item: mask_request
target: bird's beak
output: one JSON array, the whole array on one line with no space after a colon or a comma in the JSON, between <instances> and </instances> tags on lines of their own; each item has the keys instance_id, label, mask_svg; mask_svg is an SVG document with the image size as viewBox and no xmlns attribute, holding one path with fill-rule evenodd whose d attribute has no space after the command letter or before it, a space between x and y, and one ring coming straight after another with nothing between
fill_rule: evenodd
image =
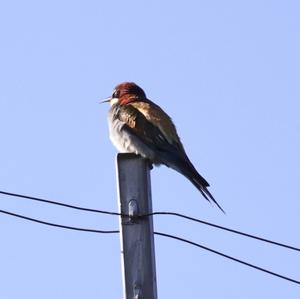
<instances>
[{"instance_id":1,"label":"bird's beak","mask_svg":"<svg viewBox=\"0 0 300 299\"><path fill-rule=\"evenodd\" d=\"M106 98L98 103L101 103L99 104L110 102L112 98L111 97L107 97L109 98Z\"/></svg>"}]
</instances>

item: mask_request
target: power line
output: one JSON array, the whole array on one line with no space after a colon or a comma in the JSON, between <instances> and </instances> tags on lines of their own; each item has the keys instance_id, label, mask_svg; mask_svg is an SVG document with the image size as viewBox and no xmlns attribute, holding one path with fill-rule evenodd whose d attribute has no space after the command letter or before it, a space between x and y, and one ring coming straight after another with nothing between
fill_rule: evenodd
<instances>
[{"instance_id":1,"label":"power line","mask_svg":"<svg viewBox=\"0 0 300 299\"><path fill-rule=\"evenodd\" d=\"M99 230L82 228L69 226L58 224L48 222L33 218L18 214L10 212L4 210L0 210L0 213L6 214L12 216L26 220L37 223L42 224L49 226L61 228L71 230L82 231L86 232L97 233L110 234L119 233L119 231L117 230Z\"/></svg>"},{"instance_id":2,"label":"power line","mask_svg":"<svg viewBox=\"0 0 300 299\"><path fill-rule=\"evenodd\" d=\"M40 202L51 204L60 206L77 210L85 211L90 212L105 214L116 216L120 216L120 213L107 211L95 209L88 208L76 206L77 205L72 205L60 202L31 196L20 194L2 191L0 191L0 194L15 197L27 199L35 201Z\"/></svg>"},{"instance_id":3,"label":"power line","mask_svg":"<svg viewBox=\"0 0 300 299\"><path fill-rule=\"evenodd\" d=\"M197 247L211 252L221 256L239 263L244 265L269 274L288 281L293 283L300 284L300 281L282 275L255 265L241 260L228 255L197 243L188 240L174 235L158 232L154 232L154 234L169 238L171 238ZM0 213L6 214L12 216L33 222L53 227L63 228L63 229L95 233L103 233L108 234L119 233L119 230L112 230L108 231L104 230L100 230L80 228L76 227L57 224L44 221L33 218L18 214L2 210L0 210Z\"/></svg>"},{"instance_id":4,"label":"power line","mask_svg":"<svg viewBox=\"0 0 300 299\"><path fill-rule=\"evenodd\" d=\"M192 217L178 213L172 212L155 212L151 214L148 216L155 215L166 215L175 216L189 220L199 223L226 231L236 234L240 235L254 239L268 243L296 251L300 252L300 248L299 248L289 245L275 241L270 240L265 238L254 235L253 235L236 230L222 226L205 221Z\"/></svg>"},{"instance_id":5,"label":"power line","mask_svg":"<svg viewBox=\"0 0 300 299\"><path fill-rule=\"evenodd\" d=\"M193 242L183 238L168 234L159 232L154 232L154 234L170 238L187 243L189 244L200 248L211 252L221 256L239 263L255 269L269 274L280 278L300 285L300 281L282 275L255 265L236 258L223 253L207 247L195 242Z\"/></svg>"},{"instance_id":6,"label":"power line","mask_svg":"<svg viewBox=\"0 0 300 299\"><path fill-rule=\"evenodd\" d=\"M182 214L174 212L153 212L153 213L137 216L141 218L144 217L160 215L165 215L174 216L189 220L209 226L240 235L268 243L288 249L300 252L300 248L275 241L254 235L246 233L236 230L219 225L215 224L199 219ZM83 211L87 212L91 212L104 214L116 216L128 217L128 215L124 215L120 213L102 210L88 208L67 204L60 202L40 198L31 196L8 192L0 191L0 194L27 199L33 200L34 201L46 203L60 206L64 207Z\"/></svg>"}]
</instances>

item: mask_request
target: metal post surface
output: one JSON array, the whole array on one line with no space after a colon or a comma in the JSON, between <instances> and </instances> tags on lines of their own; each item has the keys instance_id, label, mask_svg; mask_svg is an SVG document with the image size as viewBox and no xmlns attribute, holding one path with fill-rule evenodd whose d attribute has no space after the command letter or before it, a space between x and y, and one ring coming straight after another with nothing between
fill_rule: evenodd
<instances>
[{"instance_id":1,"label":"metal post surface","mask_svg":"<svg viewBox=\"0 0 300 299\"><path fill-rule=\"evenodd\" d=\"M153 227L153 223L152 216L140 218L136 219L134 216L151 213L152 211L150 173L150 165L148 161L134 154L117 154L117 171L118 187L119 209L120 213L132 216L130 217L120 217L121 263L122 261L124 299L157 299L157 292Z\"/></svg>"}]
</instances>

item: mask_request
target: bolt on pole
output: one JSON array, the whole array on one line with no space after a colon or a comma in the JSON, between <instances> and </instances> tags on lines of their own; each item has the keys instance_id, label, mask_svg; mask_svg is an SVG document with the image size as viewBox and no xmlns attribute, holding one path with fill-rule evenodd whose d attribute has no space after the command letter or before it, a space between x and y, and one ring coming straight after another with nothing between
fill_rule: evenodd
<instances>
[{"instance_id":1,"label":"bolt on pole","mask_svg":"<svg viewBox=\"0 0 300 299\"><path fill-rule=\"evenodd\" d=\"M117 154L117 172L119 207L120 213L129 217L120 216L121 264L122 262L124 299L157 299L157 291L155 261L153 226L152 216L137 218L135 216L152 213L150 174L151 165L148 161L134 154L125 154Z\"/></svg>"}]
</instances>

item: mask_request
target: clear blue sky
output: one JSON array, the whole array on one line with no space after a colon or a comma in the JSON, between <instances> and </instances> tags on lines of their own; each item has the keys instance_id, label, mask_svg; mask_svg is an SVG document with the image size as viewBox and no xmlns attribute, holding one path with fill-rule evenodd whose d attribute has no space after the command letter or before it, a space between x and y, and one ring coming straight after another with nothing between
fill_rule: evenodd
<instances>
[{"instance_id":1,"label":"clear blue sky","mask_svg":"<svg viewBox=\"0 0 300 299\"><path fill-rule=\"evenodd\" d=\"M115 178L115 151L108 138L106 118L108 105L98 105L98 100L110 95L116 83L133 80L142 86L149 98L161 105L173 118L188 154L199 171L211 184L210 190L227 212L226 216L205 201L189 181L166 167L155 168L151 173L154 210L165 210L183 213L209 221L300 247L299 227L300 133L300 78L299 1L51 1L30 1L2 1L0 8L1 45L0 50L0 114L1 153L0 158L0 189L51 199L82 206L117 211L117 200ZM119 299L122 295L119 236L82 233L46 227L0 214L1 249L0 254L0 298L11 299L93 299L104 298ZM172 240L155 237L159 298L223 298L227 299L278 298L300 298L300 287L201 250ZM300 258L299 254L170 217L157 217L154 222L156 230L178 235L299 280L300 276ZM118 218L81 213L22 200L0 196L0 208L56 223L102 229L118 229Z\"/></svg>"}]
</instances>

